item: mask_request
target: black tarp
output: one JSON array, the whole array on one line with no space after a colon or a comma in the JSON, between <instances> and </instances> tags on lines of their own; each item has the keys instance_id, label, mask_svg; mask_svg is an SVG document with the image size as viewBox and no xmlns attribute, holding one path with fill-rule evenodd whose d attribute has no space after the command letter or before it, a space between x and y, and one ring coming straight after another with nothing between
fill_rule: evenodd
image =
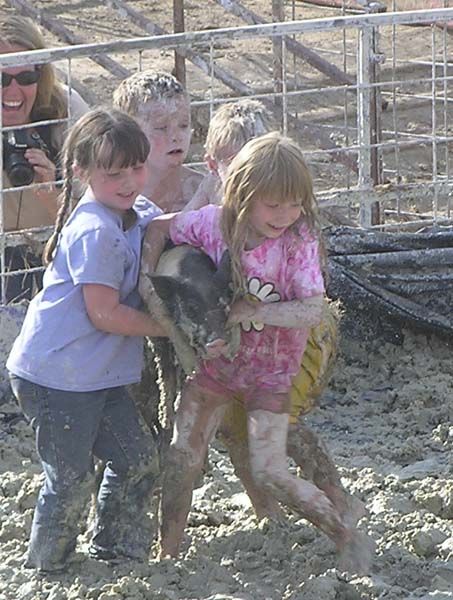
<instances>
[{"instance_id":1,"label":"black tarp","mask_svg":"<svg viewBox=\"0 0 453 600\"><path fill-rule=\"evenodd\" d=\"M443 229L420 233L389 233L345 227L325 230L325 235L328 249L330 282L328 288L329 295L333 298L339 298L347 309L356 313L359 318L371 320L400 330L405 327L412 328L425 333L433 333L453 340L453 229Z\"/></svg>"}]
</instances>

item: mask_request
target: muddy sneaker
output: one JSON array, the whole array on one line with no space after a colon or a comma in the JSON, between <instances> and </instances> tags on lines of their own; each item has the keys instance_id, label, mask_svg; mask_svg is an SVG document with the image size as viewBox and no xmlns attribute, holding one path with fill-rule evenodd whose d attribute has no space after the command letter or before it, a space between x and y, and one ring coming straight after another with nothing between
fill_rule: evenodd
<instances>
[{"instance_id":1,"label":"muddy sneaker","mask_svg":"<svg viewBox=\"0 0 453 600\"><path fill-rule=\"evenodd\" d=\"M96 560L101 560L112 563L116 563L121 561L121 559L114 550L91 544L88 550L88 553L90 557Z\"/></svg>"},{"instance_id":2,"label":"muddy sneaker","mask_svg":"<svg viewBox=\"0 0 453 600\"><path fill-rule=\"evenodd\" d=\"M88 553L90 557L96 560L100 560L105 561L111 564L117 564L125 561L134 560L140 560L136 557L130 556L126 554L112 548L108 548L100 546L95 544L91 544L88 549Z\"/></svg>"},{"instance_id":3,"label":"muddy sneaker","mask_svg":"<svg viewBox=\"0 0 453 600\"><path fill-rule=\"evenodd\" d=\"M38 567L34 564L27 558L23 564L24 569L33 569L41 575L57 575L65 573L68 569L68 565L64 563L56 563L49 565L45 567Z\"/></svg>"}]
</instances>

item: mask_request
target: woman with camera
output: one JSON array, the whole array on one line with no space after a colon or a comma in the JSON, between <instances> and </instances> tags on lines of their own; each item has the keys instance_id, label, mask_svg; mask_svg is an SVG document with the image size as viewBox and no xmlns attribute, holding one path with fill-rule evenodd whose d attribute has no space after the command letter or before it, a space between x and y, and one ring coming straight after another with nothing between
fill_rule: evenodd
<instances>
[{"instance_id":1,"label":"woman with camera","mask_svg":"<svg viewBox=\"0 0 453 600\"><path fill-rule=\"evenodd\" d=\"M59 192L55 184L57 177L58 155L63 143L66 129L66 123L37 126L32 124L45 120L66 118L70 114L72 119L76 119L88 110L88 106L74 89L69 96L64 86L57 81L52 64L6 68L1 73L2 127L9 128L30 124L30 128L2 131L3 172L3 189L18 187L2 194L3 204L3 231L12 231L53 225L57 211L57 200ZM46 48L42 34L36 25L28 18L17 16L6 16L0 23L0 54ZM5 287L5 296L7 302L31 297L41 285L42 273L36 272L2 277L1 282ZM11 246L6 249L6 271L12 271L41 266L40 249L26 246ZM38 187L22 188L32 184L47 184Z\"/></svg>"}]
</instances>

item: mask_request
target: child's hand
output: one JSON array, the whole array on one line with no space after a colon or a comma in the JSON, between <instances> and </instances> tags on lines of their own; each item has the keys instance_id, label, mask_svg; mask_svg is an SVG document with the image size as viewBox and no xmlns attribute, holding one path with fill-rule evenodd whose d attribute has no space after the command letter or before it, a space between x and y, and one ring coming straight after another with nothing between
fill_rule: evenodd
<instances>
[{"instance_id":1,"label":"child's hand","mask_svg":"<svg viewBox=\"0 0 453 600\"><path fill-rule=\"evenodd\" d=\"M250 321L255 317L256 313L256 304L251 302L244 298L236 301L231 306L227 322L227 325L231 325L238 324L244 321Z\"/></svg>"}]
</instances>

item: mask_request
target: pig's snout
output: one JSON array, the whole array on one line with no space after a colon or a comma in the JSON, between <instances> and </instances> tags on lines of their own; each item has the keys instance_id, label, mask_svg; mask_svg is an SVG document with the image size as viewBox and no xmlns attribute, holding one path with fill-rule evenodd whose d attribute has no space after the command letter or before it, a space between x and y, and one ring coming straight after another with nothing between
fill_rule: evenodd
<instances>
[{"instance_id":1,"label":"pig's snout","mask_svg":"<svg viewBox=\"0 0 453 600\"><path fill-rule=\"evenodd\" d=\"M234 326L225 330L223 337L213 336L205 343L204 354L204 358L209 359L216 358L220 356L223 356L230 360L234 359L238 351L240 343L240 330L238 326Z\"/></svg>"}]
</instances>

